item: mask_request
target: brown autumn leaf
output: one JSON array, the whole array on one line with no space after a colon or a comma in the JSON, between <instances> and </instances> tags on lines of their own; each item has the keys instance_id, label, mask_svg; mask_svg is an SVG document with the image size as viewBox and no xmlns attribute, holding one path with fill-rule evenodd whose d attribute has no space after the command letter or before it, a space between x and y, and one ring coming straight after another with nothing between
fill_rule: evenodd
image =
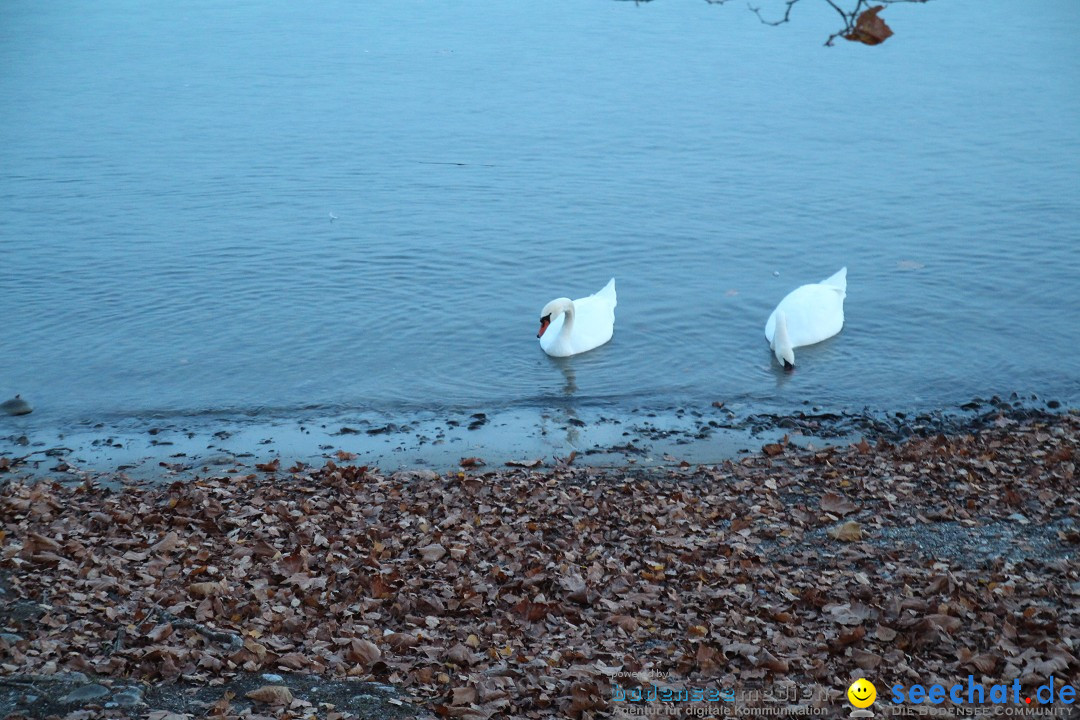
<instances>
[{"instance_id":1,"label":"brown autumn leaf","mask_svg":"<svg viewBox=\"0 0 1080 720\"><path fill-rule=\"evenodd\" d=\"M544 462L540 459L535 459L533 460L511 460L506 462L505 464L510 467L533 468L540 467Z\"/></svg>"},{"instance_id":2,"label":"brown autumn leaf","mask_svg":"<svg viewBox=\"0 0 1080 720\"><path fill-rule=\"evenodd\" d=\"M845 497L835 493L830 492L824 494L821 499L821 508L826 512L842 516L857 511L859 507Z\"/></svg>"},{"instance_id":3,"label":"brown autumn leaf","mask_svg":"<svg viewBox=\"0 0 1080 720\"><path fill-rule=\"evenodd\" d=\"M244 657L244 662L248 658L252 659L260 664L265 661L267 654L267 648L253 639L249 637L244 639L243 649L236 654Z\"/></svg>"},{"instance_id":4,"label":"brown autumn leaf","mask_svg":"<svg viewBox=\"0 0 1080 720\"><path fill-rule=\"evenodd\" d=\"M731 532L736 533L753 526L753 520L748 516L746 517L739 517L732 520L730 524L730 528Z\"/></svg>"},{"instance_id":5,"label":"brown autumn leaf","mask_svg":"<svg viewBox=\"0 0 1080 720\"><path fill-rule=\"evenodd\" d=\"M416 646L419 642L418 638L412 633L394 632L383 636L382 641L387 644L396 651L400 652Z\"/></svg>"},{"instance_id":6,"label":"brown autumn leaf","mask_svg":"<svg viewBox=\"0 0 1080 720\"><path fill-rule=\"evenodd\" d=\"M446 555L447 551L441 544L433 544L420 548L418 551L425 562L432 563L436 562Z\"/></svg>"},{"instance_id":7,"label":"brown autumn leaf","mask_svg":"<svg viewBox=\"0 0 1080 720\"><path fill-rule=\"evenodd\" d=\"M299 670L307 667L308 663L307 659L302 653L288 653L279 657L276 661L276 665L295 670Z\"/></svg>"},{"instance_id":8,"label":"brown autumn leaf","mask_svg":"<svg viewBox=\"0 0 1080 720\"><path fill-rule=\"evenodd\" d=\"M513 608L515 612L521 615L527 620L531 622L543 619L550 612L551 606L545 603L536 603L522 598Z\"/></svg>"},{"instance_id":9,"label":"brown autumn leaf","mask_svg":"<svg viewBox=\"0 0 1080 720\"><path fill-rule=\"evenodd\" d=\"M473 664L474 660L474 654L469 648L459 642L447 651L447 656L452 662L456 663L460 666L467 666Z\"/></svg>"},{"instance_id":10,"label":"brown autumn leaf","mask_svg":"<svg viewBox=\"0 0 1080 720\"><path fill-rule=\"evenodd\" d=\"M875 636L879 641L886 642L890 642L897 637L897 631L889 627L880 624L875 631Z\"/></svg>"},{"instance_id":11,"label":"brown autumn leaf","mask_svg":"<svg viewBox=\"0 0 1080 720\"><path fill-rule=\"evenodd\" d=\"M257 470L265 472L276 472L280 467L281 462L279 457L268 463L257 463L255 466Z\"/></svg>"},{"instance_id":12,"label":"brown autumn leaf","mask_svg":"<svg viewBox=\"0 0 1080 720\"><path fill-rule=\"evenodd\" d=\"M279 685L275 686L267 685L248 692L244 697L266 704L274 706L286 706L292 703L293 697L291 690L288 687Z\"/></svg>"},{"instance_id":13,"label":"brown autumn leaf","mask_svg":"<svg viewBox=\"0 0 1080 720\"><path fill-rule=\"evenodd\" d=\"M361 663L368 666L372 665L380 660L382 656L381 650L375 644L368 640L364 639L352 639L350 645L349 656L355 662Z\"/></svg>"},{"instance_id":14,"label":"brown autumn leaf","mask_svg":"<svg viewBox=\"0 0 1080 720\"><path fill-rule=\"evenodd\" d=\"M157 554L170 552L177 548L180 544L180 539L178 534L174 531L170 531L160 540L149 549Z\"/></svg>"},{"instance_id":15,"label":"brown autumn leaf","mask_svg":"<svg viewBox=\"0 0 1080 720\"><path fill-rule=\"evenodd\" d=\"M861 42L868 45L878 45L894 33L878 14L885 7L879 4L864 11L858 17L852 32L844 36L848 40Z\"/></svg>"},{"instance_id":16,"label":"brown autumn leaf","mask_svg":"<svg viewBox=\"0 0 1080 720\"><path fill-rule=\"evenodd\" d=\"M849 646L862 641L866 634L866 628L862 625L854 627L850 632L841 632L831 646L836 650Z\"/></svg>"},{"instance_id":17,"label":"brown autumn leaf","mask_svg":"<svg viewBox=\"0 0 1080 720\"><path fill-rule=\"evenodd\" d=\"M852 648L852 658L856 664L862 669L868 671L873 671L882 663L882 656L874 653L862 650L858 648Z\"/></svg>"},{"instance_id":18,"label":"brown autumn leaf","mask_svg":"<svg viewBox=\"0 0 1080 720\"><path fill-rule=\"evenodd\" d=\"M220 582L200 582L188 585L188 592L191 597L198 598L207 598L221 594L224 588Z\"/></svg>"},{"instance_id":19,"label":"brown autumn leaf","mask_svg":"<svg viewBox=\"0 0 1080 720\"><path fill-rule=\"evenodd\" d=\"M472 468L487 465L480 457L467 457L461 459L459 465L464 468Z\"/></svg>"},{"instance_id":20,"label":"brown autumn leaf","mask_svg":"<svg viewBox=\"0 0 1080 720\"><path fill-rule=\"evenodd\" d=\"M762 649L762 654L758 662L759 667L764 667L775 673L781 674L785 674L789 672L789 664L787 660L782 658L778 658L766 649Z\"/></svg>"},{"instance_id":21,"label":"brown autumn leaf","mask_svg":"<svg viewBox=\"0 0 1080 720\"><path fill-rule=\"evenodd\" d=\"M832 527L827 530L828 536L833 539L846 542L851 542L861 540L862 536L862 529L860 523L853 521L848 521Z\"/></svg>"},{"instance_id":22,"label":"brown autumn leaf","mask_svg":"<svg viewBox=\"0 0 1080 720\"><path fill-rule=\"evenodd\" d=\"M961 619L957 617L944 614L931 614L924 617L916 626L916 630L923 631L936 628L951 634L961 627L962 623Z\"/></svg>"},{"instance_id":23,"label":"brown autumn leaf","mask_svg":"<svg viewBox=\"0 0 1080 720\"><path fill-rule=\"evenodd\" d=\"M468 705L475 703L477 699L477 692L476 687L466 686L464 687L457 687L452 690L452 696L450 704L455 706Z\"/></svg>"},{"instance_id":24,"label":"brown autumn leaf","mask_svg":"<svg viewBox=\"0 0 1080 720\"><path fill-rule=\"evenodd\" d=\"M781 454L784 450L784 446L779 443L770 443L762 446L762 451L768 456L772 457Z\"/></svg>"},{"instance_id":25,"label":"brown autumn leaf","mask_svg":"<svg viewBox=\"0 0 1080 720\"><path fill-rule=\"evenodd\" d=\"M357 459L358 455L354 453L348 452L344 450L339 450L334 454L340 461L344 462L348 462Z\"/></svg>"},{"instance_id":26,"label":"brown autumn leaf","mask_svg":"<svg viewBox=\"0 0 1080 720\"><path fill-rule=\"evenodd\" d=\"M169 623L164 623L156 626L147 633L148 638L155 643L160 643L173 633L173 626Z\"/></svg>"},{"instance_id":27,"label":"brown autumn leaf","mask_svg":"<svg viewBox=\"0 0 1080 720\"><path fill-rule=\"evenodd\" d=\"M575 450L567 456L563 458L557 458L556 469L566 469L572 465L579 453Z\"/></svg>"},{"instance_id":28,"label":"brown autumn leaf","mask_svg":"<svg viewBox=\"0 0 1080 720\"><path fill-rule=\"evenodd\" d=\"M970 666L985 674L992 674L997 666L997 658L993 655L989 653L973 653L969 648L961 648L957 654L957 658L962 665Z\"/></svg>"},{"instance_id":29,"label":"brown autumn leaf","mask_svg":"<svg viewBox=\"0 0 1080 720\"><path fill-rule=\"evenodd\" d=\"M874 609L860 602L850 602L846 603L830 605L826 605L821 609L827 613L838 623L844 625L858 625L871 618L877 613Z\"/></svg>"},{"instance_id":30,"label":"brown autumn leaf","mask_svg":"<svg viewBox=\"0 0 1080 720\"><path fill-rule=\"evenodd\" d=\"M34 552L45 550L54 553L59 552L62 548L61 544L52 538L40 534L35 532L30 532L26 535L31 542L26 544Z\"/></svg>"}]
</instances>

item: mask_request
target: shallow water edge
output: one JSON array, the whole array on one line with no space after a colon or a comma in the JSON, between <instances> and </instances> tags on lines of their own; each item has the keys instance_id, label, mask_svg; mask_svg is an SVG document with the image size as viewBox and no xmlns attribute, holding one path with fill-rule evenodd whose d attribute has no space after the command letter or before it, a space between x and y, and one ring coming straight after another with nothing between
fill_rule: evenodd
<instances>
[{"instance_id":1,"label":"shallow water edge","mask_svg":"<svg viewBox=\"0 0 1080 720\"><path fill-rule=\"evenodd\" d=\"M810 449L858 442L865 438L898 442L913 437L961 433L1033 419L1078 412L1057 402L1013 394L1010 398L975 399L956 407L924 412L826 411L808 403L805 409L788 414L763 413L718 401L707 405L613 411L600 408L517 409L487 412L450 411L408 414L362 413L286 418L196 416L74 424L61 428L33 426L21 418L7 418L0 437L0 469L21 477L48 477L62 481L126 479L166 482L274 461L319 466L330 460L392 470L423 469L442 473L451 468L512 466L538 468L570 464L604 467L712 464L747 454L792 445Z\"/></svg>"}]
</instances>

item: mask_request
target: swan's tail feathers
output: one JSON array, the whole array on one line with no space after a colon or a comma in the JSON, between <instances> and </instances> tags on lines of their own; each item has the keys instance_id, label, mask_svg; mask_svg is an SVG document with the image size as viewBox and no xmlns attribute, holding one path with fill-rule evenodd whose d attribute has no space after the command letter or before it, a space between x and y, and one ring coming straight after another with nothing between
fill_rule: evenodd
<instances>
[{"instance_id":1,"label":"swan's tail feathers","mask_svg":"<svg viewBox=\"0 0 1080 720\"><path fill-rule=\"evenodd\" d=\"M597 293L598 296L609 298L613 306L617 304L617 300L615 284L615 278L611 278L602 290Z\"/></svg>"},{"instance_id":2,"label":"swan's tail feathers","mask_svg":"<svg viewBox=\"0 0 1080 720\"><path fill-rule=\"evenodd\" d=\"M847 269L846 265L833 275L821 282L820 284L832 286L837 288L846 294L847 278L846 279Z\"/></svg>"}]
</instances>

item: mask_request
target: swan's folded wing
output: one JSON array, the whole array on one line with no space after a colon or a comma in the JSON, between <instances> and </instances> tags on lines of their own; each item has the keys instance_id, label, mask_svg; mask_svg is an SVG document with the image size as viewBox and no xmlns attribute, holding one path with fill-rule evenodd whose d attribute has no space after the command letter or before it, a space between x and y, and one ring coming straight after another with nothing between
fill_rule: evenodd
<instances>
[{"instance_id":1,"label":"swan's folded wing","mask_svg":"<svg viewBox=\"0 0 1080 720\"><path fill-rule=\"evenodd\" d=\"M820 285L827 285L836 288L846 295L846 289L847 281L846 277L847 271L846 265L837 272L825 280L821 281Z\"/></svg>"},{"instance_id":2,"label":"swan's folded wing","mask_svg":"<svg viewBox=\"0 0 1080 720\"><path fill-rule=\"evenodd\" d=\"M612 307L617 306L617 299L615 283L615 278L611 278L604 288L603 288L592 296L590 297L601 298L610 302Z\"/></svg>"}]
</instances>

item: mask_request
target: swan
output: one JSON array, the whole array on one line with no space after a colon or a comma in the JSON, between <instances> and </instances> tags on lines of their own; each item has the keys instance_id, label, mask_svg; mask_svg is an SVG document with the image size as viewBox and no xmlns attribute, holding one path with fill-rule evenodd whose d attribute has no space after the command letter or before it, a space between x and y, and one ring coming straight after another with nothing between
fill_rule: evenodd
<instances>
[{"instance_id":1,"label":"swan","mask_svg":"<svg viewBox=\"0 0 1080 720\"><path fill-rule=\"evenodd\" d=\"M617 302L614 277L602 289L593 295L575 300L563 297L553 300L545 305L540 314L540 328L537 336L544 352L553 357L564 357L586 352L607 343L613 335L614 313Z\"/></svg>"},{"instance_id":2,"label":"swan","mask_svg":"<svg viewBox=\"0 0 1080 720\"><path fill-rule=\"evenodd\" d=\"M819 283L802 285L786 295L770 315L765 326L765 335L779 363L786 369L794 368L794 348L817 343L836 335L842 329L844 321L843 303L846 296L846 278L847 268L843 267L833 275Z\"/></svg>"}]
</instances>

